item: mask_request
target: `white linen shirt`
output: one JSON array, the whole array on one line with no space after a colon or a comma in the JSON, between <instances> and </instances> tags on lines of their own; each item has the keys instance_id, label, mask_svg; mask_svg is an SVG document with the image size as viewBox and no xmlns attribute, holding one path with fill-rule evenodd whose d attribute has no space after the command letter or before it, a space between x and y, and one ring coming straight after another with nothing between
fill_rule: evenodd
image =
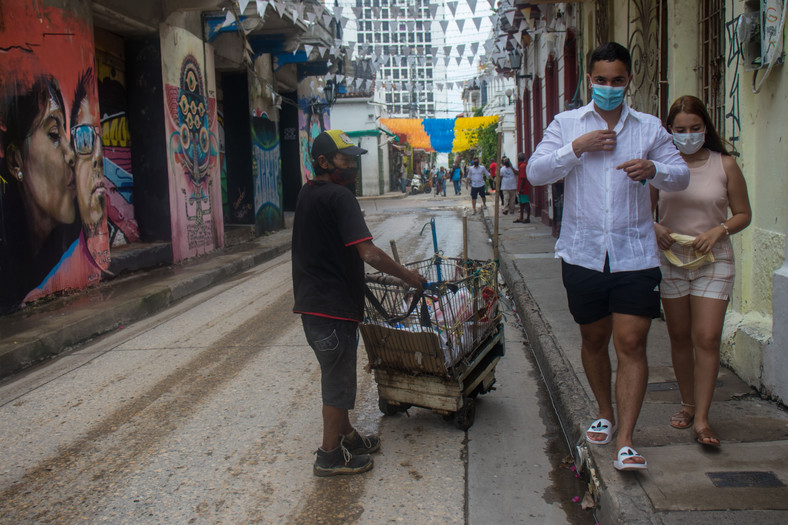
<instances>
[{"instance_id":1,"label":"white linen shirt","mask_svg":"<svg viewBox=\"0 0 788 525\"><path fill-rule=\"evenodd\" d=\"M486 168L482 165L476 166L471 165L468 169L468 177L470 181L470 186L476 188L485 186L485 178L490 176L490 175Z\"/></svg>"},{"instance_id":2,"label":"white linen shirt","mask_svg":"<svg viewBox=\"0 0 788 525\"><path fill-rule=\"evenodd\" d=\"M681 191L689 185L689 170L672 142L672 138L656 117L633 110L624 104L619 121L613 129L616 133L616 145L613 151L586 152L578 159L572 148L573 140L591 131L608 129L606 122L595 110L593 101L584 107L558 114L548 127L542 140L529 160L527 167L528 181L537 187L564 179L563 212L560 235L555 247L555 256L571 264L602 272L607 253L611 272L642 270L659 266L658 249L654 232L649 187L630 179L623 170L616 170L616 166L633 159L649 159L655 164L656 175L647 182L662 191Z\"/></svg>"}]
</instances>

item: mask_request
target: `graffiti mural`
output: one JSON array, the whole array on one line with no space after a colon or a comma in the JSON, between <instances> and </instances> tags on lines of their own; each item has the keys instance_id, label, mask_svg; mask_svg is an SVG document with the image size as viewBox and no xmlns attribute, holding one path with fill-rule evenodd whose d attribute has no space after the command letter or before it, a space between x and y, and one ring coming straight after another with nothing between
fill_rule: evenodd
<instances>
[{"instance_id":1,"label":"graffiti mural","mask_svg":"<svg viewBox=\"0 0 788 525\"><path fill-rule=\"evenodd\" d=\"M99 104L101 112L102 142L104 158L104 173L107 190L107 206L110 243L112 247L139 241L139 230L135 217L133 202L133 181L131 157L131 144L127 114L124 40L120 37L100 28L95 29L96 60Z\"/></svg>"},{"instance_id":2,"label":"graffiti mural","mask_svg":"<svg viewBox=\"0 0 788 525\"><path fill-rule=\"evenodd\" d=\"M89 6L85 8L84 3L63 1L56 7L45 7L42 2L3 2L2 18L14 22L0 25L0 156L0 311L8 311L21 304L56 293L85 287L100 281L110 263L107 222L106 195L94 55Z\"/></svg>"},{"instance_id":3,"label":"graffiti mural","mask_svg":"<svg viewBox=\"0 0 788 525\"><path fill-rule=\"evenodd\" d=\"M317 136L323 131L330 128L330 114L324 100L317 99L310 88L315 80L311 77L307 77L300 82L298 91L299 121L299 142L301 154L302 184L314 177L314 171L312 167L310 155L312 143Z\"/></svg>"},{"instance_id":4,"label":"graffiti mural","mask_svg":"<svg viewBox=\"0 0 788 525\"><path fill-rule=\"evenodd\" d=\"M739 17L735 17L725 23L727 37L726 48L727 52L726 63L727 71L732 71L730 83L727 89L727 95L728 101L726 105L731 108L725 115L726 123L725 130L728 134L727 139L733 147L735 153L740 139L741 125L740 116L740 68L742 52L742 48L737 35L737 26L739 21ZM732 0L731 4L726 12L731 13L735 12Z\"/></svg>"},{"instance_id":5,"label":"graffiti mural","mask_svg":"<svg viewBox=\"0 0 788 525\"><path fill-rule=\"evenodd\" d=\"M276 123L266 117L251 117L253 154L255 215L256 231L258 235L268 231L276 230L283 227L283 217L281 208L282 194L280 141Z\"/></svg>"},{"instance_id":6,"label":"graffiti mural","mask_svg":"<svg viewBox=\"0 0 788 525\"><path fill-rule=\"evenodd\" d=\"M170 204L173 258L178 261L211 251L223 246L223 228L218 147L218 124L212 64L208 65L210 49L204 54L202 42L186 31L175 27L169 27L162 31L162 61L164 77L165 117L168 142ZM210 80L205 77L205 71L212 73Z\"/></svg>"}]
</instances>

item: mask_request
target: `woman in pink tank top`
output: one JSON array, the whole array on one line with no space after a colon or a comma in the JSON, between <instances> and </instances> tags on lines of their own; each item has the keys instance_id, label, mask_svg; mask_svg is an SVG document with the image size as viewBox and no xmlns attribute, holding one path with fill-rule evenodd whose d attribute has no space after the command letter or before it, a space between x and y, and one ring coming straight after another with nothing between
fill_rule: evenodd
<instances>
[{"instance_id":1,"label":"woman in pink tank top","mask_svg":"<svg viewBox=\"0 0 788 525\"><path fill-rule=\"evenodd\" d=\"M694 96L681 96L670 108L666 125L674 138L674 142L690 169L690 185L685 191L659 194L652 186L652 207L659 205L659 221L655 223L655 232L661 255L663 277L660 292L670 340L672 361L681 396L681 409L670 418L671 427L681 429L692 427L695 438L700 445L719 447L721 442L709 425L709 411L719 370L721 334L735 273L733 255L729 237L747 227L751 219L751 212L745 180L734 159L728 153L710 118L703 102ZM714 261L690 269L668 261L664 250L672 251L680 262L687 263L698 254L713 254ZM689 245L681 245L672 238L673 233L694 237Z\"/></svg>"}]
</instances>

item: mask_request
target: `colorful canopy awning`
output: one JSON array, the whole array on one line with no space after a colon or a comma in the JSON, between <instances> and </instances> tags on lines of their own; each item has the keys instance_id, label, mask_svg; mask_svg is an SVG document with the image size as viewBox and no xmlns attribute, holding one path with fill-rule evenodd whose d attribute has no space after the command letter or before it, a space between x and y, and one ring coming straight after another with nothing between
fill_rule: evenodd
<instances>
[{"instance_id":1,"label":"colorful canopy awning","mask_svg":"<svg viewBox=\"0 0 788 525\"><path fill-rule=\"evenodd\" d=\"M452 119L413 119L395 118L381 119L381 123L396 134L405 136L406 141L415 149L423 149L427 151L435 151L444 153L465 151L476 146L472 141L472 132L498 121L498 116L483 116Z\"/></svg>"}]
</instances>

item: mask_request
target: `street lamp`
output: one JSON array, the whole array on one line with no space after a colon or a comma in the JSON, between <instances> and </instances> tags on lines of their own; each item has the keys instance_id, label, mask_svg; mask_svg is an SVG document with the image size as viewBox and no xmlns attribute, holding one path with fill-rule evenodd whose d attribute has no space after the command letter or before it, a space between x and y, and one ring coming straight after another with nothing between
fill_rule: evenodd
<instances>
[{"instance_id":1,"label":"street lamp","mask_svg":"<svg viewBox=\"0 0 788 525\"><path fill-rule=\"evenodd\" d=\"M336 101L336 87L334 82L331 78L325 81L324 91L324 95L328 106L332 106Z\"/></svg>"},{"instance_id":2,"label":"street lamp","mask_svg":"<svg viewBox=\"0 0 788 525\"><path fill-rule=\"evenodd\" d=\"M532 74L526 74L522 75L518 73L522 65L523 55L521 51L514 47L509 53L509 58L510 66L516 73L516 79L527 78L529 79L532 78Z\"/></svg>"}]
</instances>

